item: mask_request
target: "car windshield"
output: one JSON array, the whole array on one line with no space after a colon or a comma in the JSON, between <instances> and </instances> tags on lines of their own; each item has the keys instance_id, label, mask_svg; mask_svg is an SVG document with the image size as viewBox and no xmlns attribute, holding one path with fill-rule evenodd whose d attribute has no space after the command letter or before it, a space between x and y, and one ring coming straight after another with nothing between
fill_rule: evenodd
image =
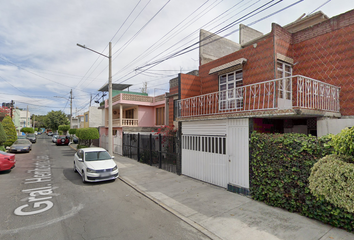
<instances>
[{"instance_id":1,"label":"car windshield","mask_svg":"<svg viewBox=\"0 0 354 240\"><path fill-rule=\"evenodd\" d=\"M111 159L111 157L107 151L96 151L92 152L85 152L85 161L92 161L107 160Z\"/></svg>"},{"instance_id":2,"label":"car windshield","mask_svg":"<svg viewBox=\"0 0 354 240\"><path fill-rule=\"evenodd\" d=\"M30 142L28 140L24 139L21 139L17 140L13 143L16 144L27 144Z\"/></svg>"},{"instance_id":3,"label":"car windshield","mask_svg":"<svg viewBox=\"0 0 354 240\"><path fill-rule=\"evenodd\" d=\"M35 134L27 134L27 137L35 137Z\"/></svg>"}]
</instances>

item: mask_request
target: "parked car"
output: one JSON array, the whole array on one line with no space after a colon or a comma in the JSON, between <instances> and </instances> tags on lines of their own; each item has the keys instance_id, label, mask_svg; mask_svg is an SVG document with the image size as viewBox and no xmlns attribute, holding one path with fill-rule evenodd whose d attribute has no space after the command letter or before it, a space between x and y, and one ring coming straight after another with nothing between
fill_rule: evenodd
<instances>
[{"instance_id":1,"label":"parked car","mask_svg":"<svg viewBox=\"0 0 354 240\"><path fill-rule=\"evenodd\" d=\"M0 152L0 171L5 171L13 169L15 166L16 161L15 158L15 154L8 153L1 151Z\"/></svg>"},{"instance_id":2,"label":"parked car","mask_svg":"<svg viewBox=\"0 0 354 240\"><path fill-rule=\"evenodd\" d=\"M12 145L9 150L11 152L30 152L32 149L32 143L27 139L17 139Z\"/></svg>"},{"instance_id":3,"label":"parked car","mask_svg":"<svg viewBox=\"0 0 354 240\"><path fill-rule=\"evenodd\" d=\"M78 139L75 135L73 138L73 142L74 144L78 144Z\"/></svg>"},{"instance_id":4,"label":"parked car","mask_svg":"<svg viewBox=\"0 0 354 240\"><path fill-rule=\"evenodd\" d=\"M60 135L54 134L52 137L52 142L55 143L56 143L57 139L59 136Z\"/></svg>"},{"instance_id":5,"label":"parked car","mask_svg":"<svg viewBox=\"0 0 354 240\"><path fill-rule=\"evenodd\" d=\"M48 132L47 135L49 136L53 136L53 132Z\"/></svg>"},{"instance_id":6,"label":"parked car","mask_svg":"<svg viewBox=\"0 0 354 240\"><path fill-rule=\"evenodd\" d=\"M36 135L33 133L28 133L26 136L27 139L33 143L36 143Z\"/></svg>"},{"instance_id":7,"label":"parked car","mask_svg":"<svg viewBox=\"0 0 354 240\"><path fill-rule=\"evenodd\" d=\"M59 135L56 141L56 145L68 145L70 141L69 137L68 137L64 135L60 135L60 137Z\"/></svg>"},{"instance_id":8,"label":"parked car","mask_svg":"<svg viewBox=\"0 0 354 240\"><path fill-rule=\"evenodd\" d=\"M114 156L111 156L105 149L97 147L90 148L86 148L80 149L75 153L74 158L73 166L74 172L78 172L81 176L83 182L96 182L110 180L115 180L119 176L118 168L114 160Z\"/></svg>"}]
</instances>

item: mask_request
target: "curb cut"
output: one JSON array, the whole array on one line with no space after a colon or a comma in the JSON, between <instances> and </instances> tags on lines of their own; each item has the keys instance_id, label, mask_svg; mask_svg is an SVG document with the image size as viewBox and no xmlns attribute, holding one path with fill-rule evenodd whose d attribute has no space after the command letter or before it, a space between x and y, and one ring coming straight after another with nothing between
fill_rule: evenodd
<instances>
[{"instance_id":1,"label":"curb cut","mask_svg":"<svg viewBox=\"0 0 354 240\"><path fill-rule=\"evenodd\" d=\"M149 195L143 191L139 189L139 188L120 176L119 175L119 179L126 184L144 196L163 208L177 217L189 225L202 233L211 239L216 240L222 240L222 239L202 226L186 217L185 217L166 205L155 198Z\"/></svg>"}]
</instances>

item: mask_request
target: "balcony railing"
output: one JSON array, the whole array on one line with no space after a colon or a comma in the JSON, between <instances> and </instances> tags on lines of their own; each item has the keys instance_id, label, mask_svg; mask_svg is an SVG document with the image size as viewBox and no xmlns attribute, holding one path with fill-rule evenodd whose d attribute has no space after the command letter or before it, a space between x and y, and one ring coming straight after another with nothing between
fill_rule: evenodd
<instances>
[{"instance_id":1,"label":"balcony railing","mask_svg":"<svg viewBox=\"0 0 354 240\"><path fill-rule=\"evenodd\" d=\"M122 121L122 126L127 126L131 127L134 126L138 126L138 119L131 119L123 118ZM121 127L120 123L120 119L113 119L112 124L113 127ZM107 127L109 123L107 119L106 124Z\"/></svg>"},{"instance_id":2,"label":"balcony railing","mask_svg":"<svg viewBox=\"0 0 354 240\"><path fill-rule=\"evenodd\" d=\"M334 112L339 112L340 108L339 101L339 94L340 88L317 80L298 75L285 78L277 79L244 86L229 90L221 91L180 100L178 102L177 116L181 118L208 115L224 114L228 113L258 111L273 110L301 108Z\"/></svg>"}]
</instances>

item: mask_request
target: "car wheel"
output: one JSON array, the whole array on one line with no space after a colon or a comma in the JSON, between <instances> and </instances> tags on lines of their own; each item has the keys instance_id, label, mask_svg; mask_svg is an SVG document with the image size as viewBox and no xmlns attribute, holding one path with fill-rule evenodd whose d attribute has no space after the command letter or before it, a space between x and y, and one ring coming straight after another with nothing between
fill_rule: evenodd
<instances>
[{"instance_id":1,"label":"car wheel","mask_svg":"<svg viewBox=\"0 0 354 240\"><path fill-rule=\"evenodd\" d=\"M73 168L74 172L77 172L75 162L74 162L73 166L74 164Z\"/></svg>"},{"instance_id":2,"label":"car wheel","mask_svg":"<svg viewBox=\"0 0 354 240\"><path fill-rule=\"evenodd\" d=\"M84 171L82 171L82 176L81 174L82 178L82 182L85 183L86 182L85 175Z\"/></svg>"}]
</instances>

